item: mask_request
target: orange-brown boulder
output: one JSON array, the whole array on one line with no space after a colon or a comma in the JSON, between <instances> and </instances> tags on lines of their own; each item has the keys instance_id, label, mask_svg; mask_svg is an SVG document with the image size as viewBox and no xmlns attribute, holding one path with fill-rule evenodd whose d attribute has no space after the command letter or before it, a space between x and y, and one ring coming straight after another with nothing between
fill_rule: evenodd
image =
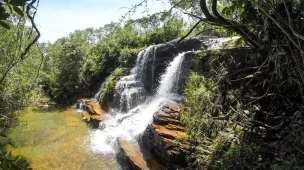
<instances>
[{"instance_id":1,"label":"orange-brown boulder","mask_svg":"<svg viewBox=\"0 0 304 170\"><path fill-rule=\"evenodd\" d=\"M118 139L118 143L120 147L121 151L121 156L123 155L128 162L127 162L132 170L164 170L162 167L151 154L149 151L142 146L139 145L138 142Z\"/></svg>"},{"instance_id":2,"label":"orange-brown boulder","mask_svg":"<svg viewBox=\"0 0 304 170\"><path fill-rule=\"evenodd\" d=\"M83 113L83 119L88 120L86 121L90 122L93 126L94 127L98 128L100 123L104 118L105 111L101 108L100 104L86 98L82 98L77 100L78 105L80 105L81 102L83 106L82 109L84 109Z\"/></svg>"},{"instance_id":3,"label":"orange-brown boulder","mask_svg":"<svg viewBox=\"0 0 304 170\"><path fill-rule=\"evenodd\" d=\"M188 136L184 131L184 127L182 125L180 121L181 113L181 105L176 103L171 102L169 103L164 103L157 112L155 112L153 116L153 120L152 125L148 126L141 138L144 146L148 148L153 155L163 164L169 164L174 169L182 167L187 167L186 155L195 149L189 144L191 143Z\"/></svg>"},{"instance_id":4,"label":"orange-brown boulder","mask_svg":"<svg viewBox=\"0 0 304 170\"><path fill-rule=\"evenodd\" d=\"M83 114L83 118L88 121L90 121L91 116L89 115L87 111L85 111L81 114Z\"/></svg>"},{"instance_id":5,"label":"orange-brown boulder","mask_svg":"<svg viewBox=\"0 0 304 170\"><path fill-rule=\"evenodd\" d=\"M77 103L85 103L83 102L90 100L87 98L81 98L77 100Z\"/></svg>"},{"instance_id":6,"label":"orange-brown boulder","mask_svg":"<svg viewBox=\"0 0 304 170\"><path fill-rule=\"evenodd\" d=\"M100 116L104 115L105 111L101 108L100 104L93 101L88 100L88 101L85 102L85 104L88 108L89 113L92 115L102 115Z\"/></svg>"}]
</instances>

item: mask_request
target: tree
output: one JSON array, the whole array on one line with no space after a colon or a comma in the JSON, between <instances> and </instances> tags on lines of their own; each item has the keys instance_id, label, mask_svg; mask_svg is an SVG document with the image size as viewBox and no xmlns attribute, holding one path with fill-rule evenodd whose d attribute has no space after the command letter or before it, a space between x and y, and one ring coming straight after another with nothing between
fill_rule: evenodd
<instances>
[{"instance_id":1,"label":"tree","mask_svg":"<svg viewBox=\"0 0 304 170\"><path fill-rule=\"evenodd\" d=\"M0 43L2 43L1 55L4 56L0 59L2 60L1 64L2 64L0 75L0 85L3 83L8 73L19 63L26 59L29 55L31 47L37 42L41 34L35 24L34 19L36 13L36 9L34 6L35 2L38 7L39 0L33 0L29 1L25 0L6 0L4 1L0 1L0 25L2 26L1 31L3 36L1 37L2 39ZM30 28L26 25L27 20L29 20L31 24ZM9 42L7 46L5 42Z\"/></svg>"}]
</instances>

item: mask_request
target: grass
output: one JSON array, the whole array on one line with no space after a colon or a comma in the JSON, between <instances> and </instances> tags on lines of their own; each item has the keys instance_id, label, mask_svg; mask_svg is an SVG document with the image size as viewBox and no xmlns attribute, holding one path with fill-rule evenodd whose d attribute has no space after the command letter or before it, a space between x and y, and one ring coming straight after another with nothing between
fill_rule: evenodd
<instances>
[{"instance_id":1,"label":"grass","mask_svg":"<svg viewBox=\"0 0 304 170\"><path fill-rule=\"evenodd\" d=\"M206 56L204 53L199 53L194 60L191 72L186 83L181 121L184 125L187 133L195 144L197 149L193 154L189 155L189 160L194 160L190 165L195 169L218 170L249 170L253 169L258 170L304 170L304 154L303 150L304 146L304 126L300 124L300 119L280 133L281 140L264 140L255 136L250 127L250 117L253 116L254 110L258 106L254 105L246 106L242 105L241 97L238 84L233 84L226 79L229 71L228 68L229 64L225 63L225 54L215 52Z\"/></svg>"}]
</instances>

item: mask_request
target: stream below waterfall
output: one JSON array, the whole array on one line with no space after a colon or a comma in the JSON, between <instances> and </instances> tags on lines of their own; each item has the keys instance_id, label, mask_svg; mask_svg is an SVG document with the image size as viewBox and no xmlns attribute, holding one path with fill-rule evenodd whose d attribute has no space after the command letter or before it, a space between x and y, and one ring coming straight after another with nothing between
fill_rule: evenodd
<instances>
[{"instance_id":1,"label":"stream below waterfall","mask_svg":"<svg viewBox=\"0 0 304 170\"><path fill-rule=\"evenodd\" d=\"M7 136L11 138L13 142L13 146L8 145L6 148L7 151L11 151L13 156L24 156L30 163L31 168L35 170L49 170L53 169L60 170L67 170L65 169L76 170L84 169L87 170L117 170L121 169L117 163L114 155L103 155L91 149L90 133L91 131L89 127L81 120L81 115L73 108L41 108L37 109L31 108L27 108L18 118L19 127L14 128L10 128L7 133Z\"/></svg>"}]
</instances>

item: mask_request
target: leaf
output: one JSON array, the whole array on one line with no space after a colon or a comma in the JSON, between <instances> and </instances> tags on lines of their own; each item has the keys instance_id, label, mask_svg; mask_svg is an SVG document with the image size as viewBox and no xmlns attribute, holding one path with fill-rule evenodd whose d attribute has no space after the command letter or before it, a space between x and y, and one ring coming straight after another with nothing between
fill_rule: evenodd
<instances>
[{"instance_id":1,"label":"leaf","mask_svg":"<svg viewBox=\"0 0 304 170\"><path fill-rule=\"evenodd\" d=\"M5 8L4 7L0 5L0 12L3 13L5 12Z\"/></svg>"},{"instance_id":2,"label":"leaf","mask_svg":"<svg viewBox=\"0 0 304 170\"><path fill-rule=\"evenodd\" d=\"M9 14L7 13L0 13L0 20L6 20L9 16Z\"/></svg>"},{"instance_id":3,"label":"leaf","mask_svg":"<svg viewBox=\"0 0 304 170\"><path fill-rule=\"evenodd\" d=\"M13 6L14 11L20 15L22 17L24 17L24 13L19 7Z\"/></svg>"},{"instance_id":4,"label":"leaf","mask_svg":"<svg viewBox=\"0 0 304 170\"><path fill-rule=\"evenodd\" d=\"M2 21L0 21L0 25L5 28L8 29L10 29L10 26L6 23Z\"/></svg>"},{"instance_id":5,"label":"leaf","mask_svg":"<svg viewBox=\"0 0 304 170\"><path fill-rule=\"evenodd\" d=\"M251 78L255 75L251 74L249 75L248 75L244 78Z\"/></svg>"},{"instance_id":6,"label":"leaf","mask_svg":"<svg viewBox=\"0 0 304 170\"><path fill-rule=\"evenodd\" d=\"M217 131L213 131L211 135L212 138L215 138L217 135Z\"/></svg>"},{"instance_id":7,"label":"leaf","mask_svg":"<svg viewBox=\"0 0 304 170\"><path fill-rule=\"evenodd\" d=\"M14 6L24 6L27 0L10 0L9 3L10 4Z\"/></svg>"},{"instance_id":8,"label":"leaf","mask_svg":"<svg viewBox=\"0 0 304 170\"><path fill-rule=\"evenodd\" d=\"M258 0L252 0L253 3L257 4L258 2Z\"/></svg>"}]
</instances>

